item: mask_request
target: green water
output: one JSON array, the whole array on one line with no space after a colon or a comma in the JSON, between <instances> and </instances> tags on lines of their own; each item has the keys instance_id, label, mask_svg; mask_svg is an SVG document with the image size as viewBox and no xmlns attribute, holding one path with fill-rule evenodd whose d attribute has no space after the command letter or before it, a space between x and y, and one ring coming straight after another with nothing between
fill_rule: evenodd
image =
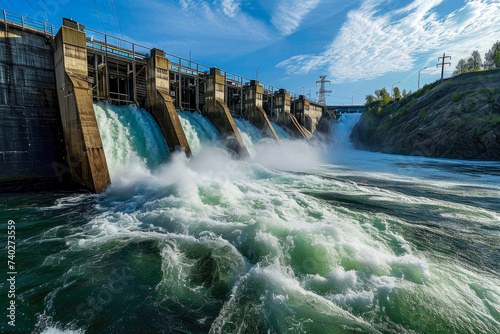
<instances>
[{"instance_id":1,"label":"green water","mask_svg":"<svg viewBox=\"0 0 500 334\"><path fill-rule=\"evenodd\" d=\"M500 328L500 164L392 156L351 150L346 139L358 116L347 116L336 129L335 142L329 145L288 140L279 144L267 141L253 142L254 156L248 160L234 160L224 148L210 144L210 129L191 123L190 114L182 119L188 139L199 138L199 147L189 160L181 154L167 155L154 124L147 123L148 115L102 105L96 109L113 182L104 195L93 195L56 192L0 195L3 229L2 250L6 244L5 221L16 220L17 250L17 312L15 332L23 333L429 333L498 333ZM0 304L7 305L7 285L2 281ZM150 131L139 132L141 124L149 124ZM2 331L14 330L2 321Z\"/></svg>"}]
</instances>

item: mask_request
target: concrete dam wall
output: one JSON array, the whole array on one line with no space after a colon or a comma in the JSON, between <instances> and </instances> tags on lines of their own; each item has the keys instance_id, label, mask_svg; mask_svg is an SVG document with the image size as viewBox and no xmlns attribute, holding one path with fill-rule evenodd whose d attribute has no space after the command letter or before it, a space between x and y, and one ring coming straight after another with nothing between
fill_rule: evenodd
<instances>
[{"instance_id":1,"label":"concrete dam wall","mask_svg":"<svg viewBox=\"0 0 500 334\"><path fill-rule=\"evenodd\" d=\"M30 191L33 183L58 185L67 180L75 181L92 192L102 193L111 182L94 106L99 100L116 105L134 105L149 112L158 124L170 152L181 150L188 156L192 153L181 124L181 115L185 110L198 112L212 122L228 149L244 159L251 156L232 117L243 118L258 129L264 136L281 141L272 122L283 128L290 136L301 139L310 139L326 107L309 101L303 96L233 74L170 55L162 50L143 47L87 28L72 20L63 19L63 26L58 29L39 22L26 26L27 18L11 15L9 19L0 20L1 43L0 60L0 189L14 185L28 185Z\"/></svg>"},{"instance_id":2,"label":"concrete dam wall","mask_svg":"<svg viewBox=\"0 0 500 334\"><path fill-rule=\"evenodd\" d=\"M66 153L62 126L57 98L54 65L54 52L51 38L46 35L9 26L7 32L4 25L0 25L0 183L4 185L15 185L25 183L58 183L60 167L66 165Z\"/></svg>"}]
</instances>

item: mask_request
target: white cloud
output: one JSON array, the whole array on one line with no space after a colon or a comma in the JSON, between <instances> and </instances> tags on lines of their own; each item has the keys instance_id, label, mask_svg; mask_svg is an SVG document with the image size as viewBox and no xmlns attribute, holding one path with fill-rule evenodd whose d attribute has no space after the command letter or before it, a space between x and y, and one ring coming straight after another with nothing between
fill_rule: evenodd
<instances>
[{"instance_id":1,"label":"white cloud","mask_svg":"<svg viewBox=\"0 0 500 334\"><path fill-rule=\"evenodd\" d=\"M136 39L149 40L155 39L155 45L164 49L168 52L174 54L186 54L190 49L194 55L202 55L207 58L216 55L226 55L224 59L237 57L255 51L267 46L274 41L274 29L266 22L249 14L239 8L243 0L234 0L230 1L218 0L203 1L199 0L183 0L171 2L166 2L162 0L144 0L139 3L134 2L132 9L138 8L138 25L142 27L137 32Z\"/></svg>"},{"instance_id":2,"label":"white cloud","mask_svg":"<svg viewBox=\"0 0 500 334\"><path fill-rule=\"evenodd\" d=\"M376 2L368 0L358 9L349 12L347 19L337 36L324 52L318 55L298 55L281 62L277 66L286 69L288 74L306 74L314 70L327 69L330 75L336 83L373 79L387 73L411 70L420 58L432 53L432 58L427 59L432 67L437 61L437 57L444 52L453 56L454 64L461 58L469 55L473 50L478 49L483 55L500 36L500 3L496 0L469 0L459 9L443 17L437 17L436 8L444 0L416 0L404 7L381 14L380 5L389 3L381 1Z\"/></svg>"},{"instance_id":3,"label":"white cloud","mask_svg":"<svg viewBox=\"0 0 500 334\"><path fill-rule=\"evenodd\" d=\"M237 0L220 0L221 7L224 14L230 17L234 18L239 11L240 11L241 7L241 2Z\"/></svg>"},{"instance_id":4,"label":"white cloud","mask_svg":"<svg viewBox=\"0 0 500 334\"><path fill-rule=\"evenodd\" d=\"M241 10L241 0L214 0L210 1L196 0L179 0L179 3L184 11L188 12L191 11L196 10L199 8L203 8L209 16L214 16L215 13L221 13L230 18L234 18Z\"/></svg>"},{"instance_id":5,"label":"white cloud","mask_svg":"<svg viewBox=\"0 0 500 334\"><path fill-rule=\"evenodd\" d=\"M274 8L272 15L271 23L284 35L287 36L296 31L305 17L314 9L318 6L321 0L280 0L278 4Z\"/></svg>"}]
</instances>

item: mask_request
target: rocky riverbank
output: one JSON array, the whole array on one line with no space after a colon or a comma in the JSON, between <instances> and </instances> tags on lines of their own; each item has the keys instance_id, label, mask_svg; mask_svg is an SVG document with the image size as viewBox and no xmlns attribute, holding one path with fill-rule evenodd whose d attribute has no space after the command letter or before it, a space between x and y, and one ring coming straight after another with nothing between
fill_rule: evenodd
<instances>
[{"instance_id":1,"label":"rocky riverbank","mask_svg":"<svg viewBox=\"0 0 500 334\"><path fill-rule=\"evenodd\" d=\"M386 153L459 159L500 160L500 69L462 74L442 82L427 86L415 93L397 102L390 103L382 109L378 103L373 104L363 115L351 134L351 138L356 148Z\"/></svg>"}]
</instances>

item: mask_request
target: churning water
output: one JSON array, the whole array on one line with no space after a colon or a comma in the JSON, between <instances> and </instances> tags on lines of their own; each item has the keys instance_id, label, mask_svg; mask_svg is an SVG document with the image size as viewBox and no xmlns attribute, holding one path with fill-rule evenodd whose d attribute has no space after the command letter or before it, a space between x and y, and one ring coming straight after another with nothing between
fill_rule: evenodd
<instances>
[{"instance_id":1,"label":"churning water","mask_svg":"<svg viewBox=\"0 0 500 334\"><path fill-rule=\"evenodd\" d=\"M22 332L67 333L475 333L498 333L500 328L500 164L396 156L352 150L347 139L358 115L344 115L334 129L334 144L326 144L289 140L279 143L255 138L250 125L237 120L238 128L249 137L255 154L247 160L234 160L220 144L212 126L199 114L181 113L182 124L194 153L191 159L177 153L168 156L159 129L148 114L138 108L95 105L113 183L103 195L52 193L2 196L2 212L17 222L18 248L18 329Z\"/></svg>"},{"instance_id":2,"label":"churning water","mask_svg":"<svg viewBox=\"0 0 500 334\"><path fill-rule=\"evenodd\" d=\"M204 146L221 146L221 138L215 126L206 118L196 112L178 112L183 129L186 135L190 148L194 154L199 153L203 145Z\"/></svg>"}]
</instances>

